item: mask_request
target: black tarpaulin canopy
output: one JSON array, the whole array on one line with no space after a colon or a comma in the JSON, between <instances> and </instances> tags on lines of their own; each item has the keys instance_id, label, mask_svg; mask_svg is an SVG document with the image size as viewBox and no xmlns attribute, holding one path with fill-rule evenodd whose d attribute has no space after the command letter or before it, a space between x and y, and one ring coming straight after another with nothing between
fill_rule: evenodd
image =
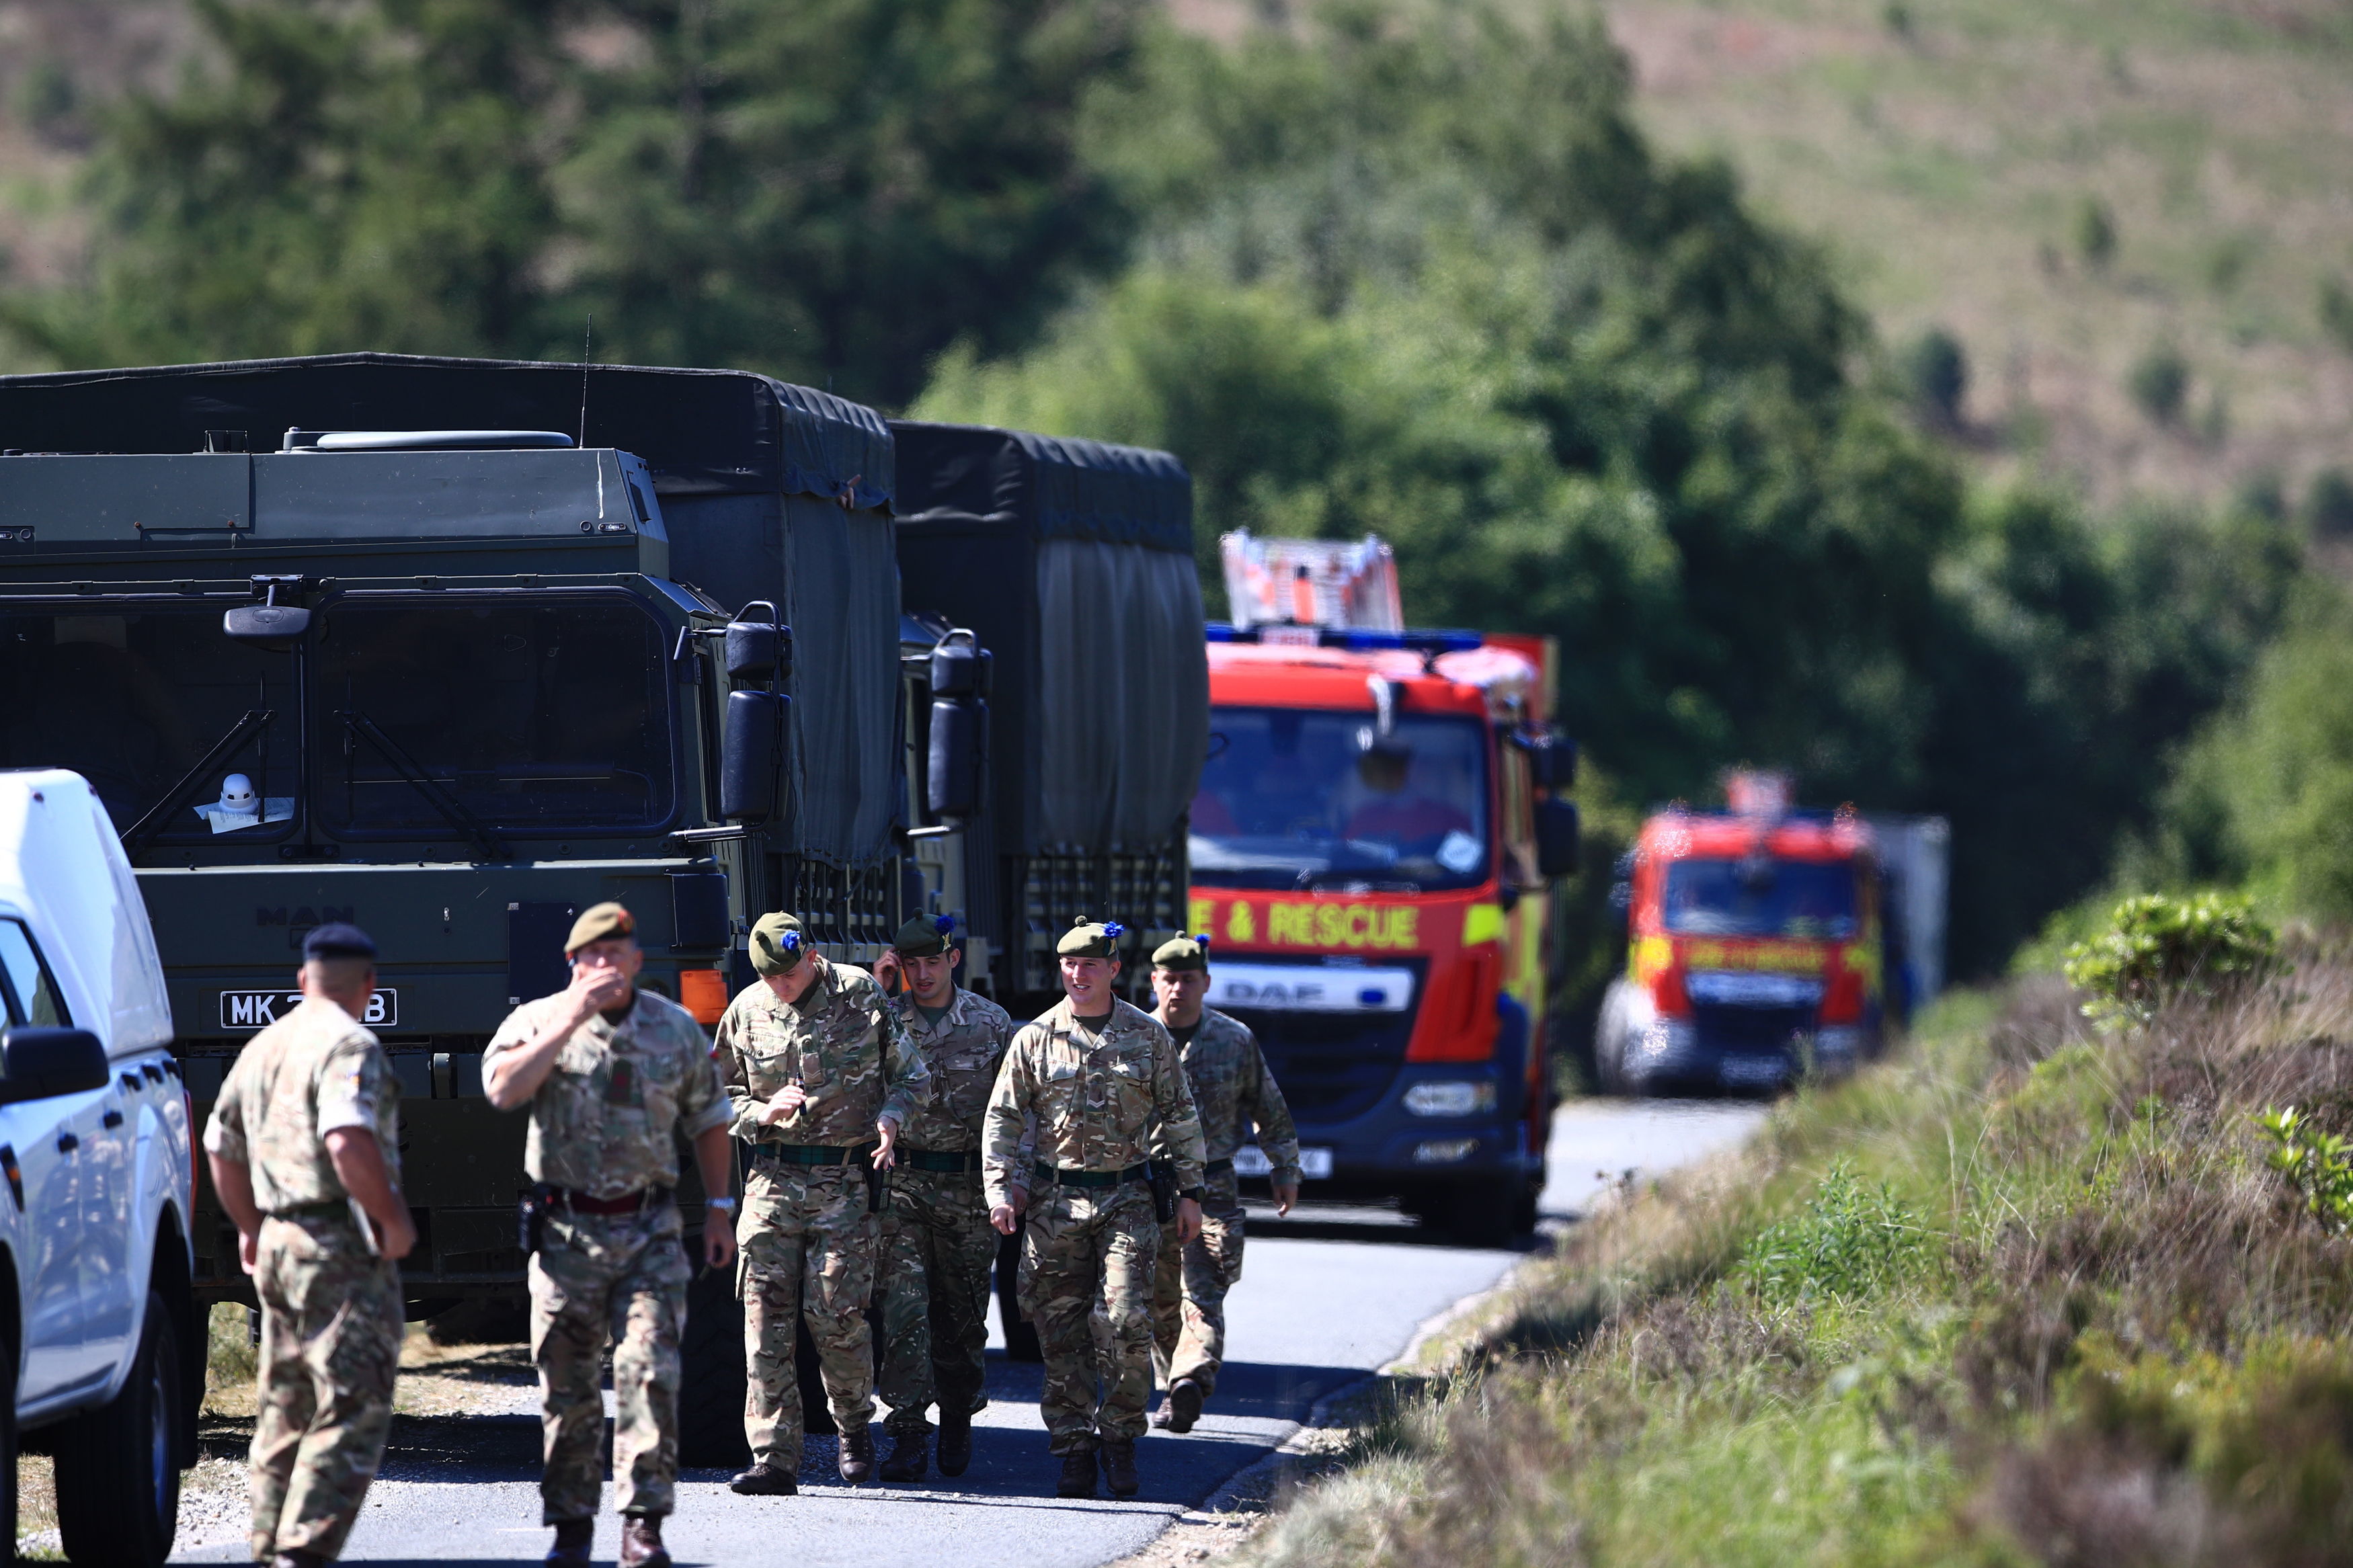
<instances>
[{"instance_id":1,"label":"black tarpaulin canopy","mask_svg":"<svg viewBox=\"0 0 2353 1568\"><path fill-rule=\"evenodd\" d=\"M0 376L0 449L26 452L182 453L206 449L207 431L242 431L253 449L275 449L286 429L545 429L583 436L584 371L582 365L359 353L312 357ZM586 368L586 446L620 447L647 461L662 492L801 494L842 499L861 510L888 504L893 489L892 444L882 420L872 410L827 394L742 371L592 365Z\"/></svg>"}]
</instances>

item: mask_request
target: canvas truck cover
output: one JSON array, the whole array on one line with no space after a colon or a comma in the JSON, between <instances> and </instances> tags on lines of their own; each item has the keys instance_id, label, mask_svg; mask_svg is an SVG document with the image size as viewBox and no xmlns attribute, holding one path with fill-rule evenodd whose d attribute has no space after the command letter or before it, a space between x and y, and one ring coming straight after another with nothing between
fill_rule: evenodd
<instances>
[{"instance_id":1,"label":"canvas truck cover","mask_svg":"<svg viewBox=\"0 0 2353 1568\"><path fill-rule=\"evenodd\" d=\"M893 808L897 593L889 510L894 485L892 435L873 410L826 394L746 372L354 354L0 377L0 452L163 454L220 449L277 450L286 430L540 429L562 432L639 457L652 472L670 547L671 574L733 613L752 600L775 601L797 635L792 761L801 847L846 864L887 854Z\"/></svg>"},{"instance_id":2,"label":"canvas truck cover","mask_svg":"<svg viewBox=\"0 0 2353 1568\"><path fill-rule=\"evenodd\" d=\"M972 629L995 656L991 787L997 846L1004 853L1142 853L1162 848L1176 833L1197 789L1208 733L1208 687L1203 611L1192 548L1191 484L1183 465L1165 452L991 428L895 421L902 591L906 605Z\"/></svg>"}]
</instances>

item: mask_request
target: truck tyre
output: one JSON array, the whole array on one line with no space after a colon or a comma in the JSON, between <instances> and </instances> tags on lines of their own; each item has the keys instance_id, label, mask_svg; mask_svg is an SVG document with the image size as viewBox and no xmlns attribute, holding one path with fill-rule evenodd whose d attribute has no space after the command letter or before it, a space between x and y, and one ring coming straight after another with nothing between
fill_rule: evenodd
<instances>
[{"instance_id":1,"label":"truck tyre","mask_svg":"<svg viewBox=\"0 0 2353 1568\"><path fill-rule=\"evenodd\" d=\"M1518 1222L1524 1203L1524 1183L1517 1174L1466 1181L1447 1193L1442 1228L1449 1240L1459 1246L1482 1248L1508 1247L1519 1233Z\"/></svg>"},{"instance_id":2,"label":"truck tyre","mask_svg":"<svg viewBox=\"0 0 2353 1568\"><path fill-rule=\"evenodd\" d=\"M744 1316L734 1290L734 1271L699 1266L690 1287L681 1344L682 1381L679 1409L680 1461L683 1466L700 1468L740 1468L749 1461L744 1418L747 1382L744 1341Z\"/></svg>"},{"instance_id":3,"label":"truck tyre","mask_svg":"<svg viewBox=\"0 0 2353 1568\"><path fill-rule=\"evenodd\" d=\"M77 1563L152 1568L167 1561L176 1531L180 1479L174 1439L174 1402L179 1394L181 1346L170 1310L160 1293L150 1290L144 1305L138 1352L123 1390L107 1405L73 1418L59 1428L55 1452L56 1499L65 1555Z\"/></svg>"}]
</instances>

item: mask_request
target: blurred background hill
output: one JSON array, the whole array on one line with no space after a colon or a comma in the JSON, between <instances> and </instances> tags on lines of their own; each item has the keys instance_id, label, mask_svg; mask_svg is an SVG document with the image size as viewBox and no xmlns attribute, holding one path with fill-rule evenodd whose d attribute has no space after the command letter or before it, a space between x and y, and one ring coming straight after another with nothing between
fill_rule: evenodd
<instances>
[{"instance_id":1,"label":"blurred background hill","mask_svg":"<svg viewBox=\"0 0 2353 1568\"><path fill-rule=\"evenodd\" d=\"M2271 828L2343 820L2321 796L2242 788L2231 761L2260 753L2299 779L2353 773L2263 681L2353 705L2353 687L2294 650L2336 627L2324 565L2353 549L2353 12L2340 0L1903 4L1820 0L1554 6L1531 0L0 0L0 368L25 369L373 349L744 365L900 410L1170 447L1193 468L1204 552L1225 528L1391 538L1417 621L1550 632L1563 640L1563 717L1586 745L1598 861L1640 805L1710 795L1720 769L1743 761L1792 768L1803 799L1947 813L1956 826L1956 967L1979 971L2127 863L2142 878L2249 879L2313 847Z\"/></svg>"}]
</instances>

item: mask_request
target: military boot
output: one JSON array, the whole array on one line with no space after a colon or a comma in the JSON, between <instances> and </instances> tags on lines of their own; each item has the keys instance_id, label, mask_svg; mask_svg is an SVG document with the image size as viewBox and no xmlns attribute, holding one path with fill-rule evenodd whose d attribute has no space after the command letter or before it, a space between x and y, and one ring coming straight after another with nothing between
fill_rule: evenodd
<instances>
[{"instance_id":1,"label":"military boot","mask_svg":"<svg viewBox=\"0 0 2353 1568\"><path fill-rule=\"evenodd\" d=\"M879 1474L881 1481L898 1483L919 1481L924 1478L927 1467L927 1435L921 1431L895 1436L891 1457L881 1463Z\"/></svg>"},{"instance_id":2,"label":"military boot","mask_svg":"<svg viewBox=\"0 0 2353 1568\"><path fill-rule=\"evenodd\" d=\"M585 1519L558 1522L554 1527L554 1542L545 1557L545 1563L557 1568L586 1568L592 1560L594 1520Z\"/></svg>"},{"instance_id":3,"label":"military boot","mask_svg":"<svg viewBox=\"0 0 2353 1568\"><path fill-rule=\"evenodd\" d=\"M941 1413L936 1456L939 1470L944 1477L960 1477L968 1467L972 1457L972 1425L970 1412L955 1412L943 1409Z\"/></svg>"},{"instance_id":4,"label":"military boot","mask_svg":"<svg viewBox=\"0 0 2353 1568\"><path fill-rule=\"evenodd\" d=\"M272 1568L322 1568L329 1561L319 1553L305 1550L295 1550L276 1553L272 1563ZM584 1555L582 1562L587 1561Z\"/></svg>"},{"instance_id":5,"label":"military boot","mask_svg":"<svg viewBox=\"0 0 2353 1568\"><path fill-rule=\"evenodd\" d=\"M1100 1450L1103 1468L1113 1498L1124 1499L1135 1496L1140 1485L1135 1467L1134 1439L1107 1438L1101 1440Z\"/></svg>"},{"instance_id":6,"label":"military boot","mask_svg":"<svg viewBox=\"0 0 2353 1568\"><path fill-rule=\"evenodd\" d=\"M1200 1417L1203 1402L1201 1387L1190 1377L1176 1379L1170 1385L1161 1412L1168 1417L1165 1424L1167 1430L1179 1435L1189 1432Z\"/></svg>"},{"instance_id":7,"label":"military boot","mask_svg":"<svg viewBox=\"0 0 2353 1568\"><path fill-rule=\"evenodd\" d=\"M636 1514L624 1516L619 1568L671 1568L671 1558L662 1542L659 1518Z\"/></svg>"},{"instance_id":8,"label":"military boot","mask_svg":"<svg viewBox=\"0 0 2353 1568\"><path fill-rule=\"evenodd\" d=\"M838 1470L842 1481L852 1486L865 1484L872 1479L875 1470L873 1436L871 1426L860 1424L841 1429L839 1441Z\"/></svg>"},{"instance_id":9,"label":"military boot","mask_svg":"<svg viewBox=\"0 0 2353 1568\"><path fill-rule=\"evenodd\" d=\"M1062 1456L1062 1467L1056 1495L1065 1499L1092 1499L1096 1494L1096 1459L1092 1451L1081 1451Z\"/></svg>"},{"instance_id":10,"label":"military boot","mask_svg":"<svg viewBox=\"0 0 2353 1568\"><path fill-rule=\"evenodd\" d=\"M730 1479L731 1490L745 1495L790 1496L797 1493L797 1477L794 1473L765 1461L760 1461Z\"/></svg>"}]
</instances>

